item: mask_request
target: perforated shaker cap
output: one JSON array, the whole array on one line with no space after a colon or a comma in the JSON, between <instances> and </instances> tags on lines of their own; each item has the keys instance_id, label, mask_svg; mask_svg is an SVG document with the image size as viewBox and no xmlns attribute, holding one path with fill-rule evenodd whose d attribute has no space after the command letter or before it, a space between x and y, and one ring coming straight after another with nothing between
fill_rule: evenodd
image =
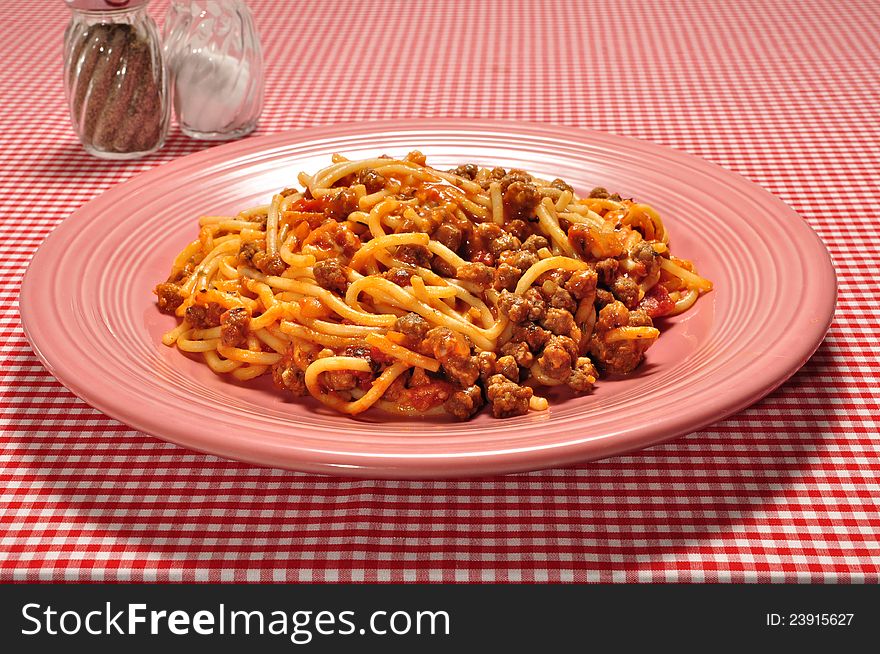
<instances>
[{"instance_id":1,"label":"perforated shaker cap","mask_svg":"<svg viewBox=\"0 0 880 654\"><path fill-rule=\"evenodd\" d=\"M134 9L148 4L149 0L64 0L65 4L69 7L73 9L85 11L100 11L104 12L117 10Z\"/></svg>"}]
</instances>

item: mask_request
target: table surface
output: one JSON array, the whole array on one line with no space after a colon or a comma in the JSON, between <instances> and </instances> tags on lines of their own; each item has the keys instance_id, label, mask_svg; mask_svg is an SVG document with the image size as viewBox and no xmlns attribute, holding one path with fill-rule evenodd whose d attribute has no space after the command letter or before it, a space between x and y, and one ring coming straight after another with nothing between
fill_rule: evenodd
<instances>
[{"instance_id":1,"label":"table surface","mask_svg":"<svg viewBox=\"0 0 880 654\"><path fill-rule=\"evenodd\" d=\"M295 11L278 11L268 0L251 2L267 57L266 104L258 134L340 122L417 117L507 118L584 127L646 139L704 157L753 180L791 205L821 236L834 258L840 285L836 318L824 343L799 373L761 403L702 431L644 451L569 468L465 481L412 482L336 479L255 467L185 450L129 429L74 398L35 359L21 331L17 302L20 278L36 246L67 214L106 189L143 171L204 147L173 130L166 148L150 158L128 163L101 162L84 154L71 129L63 96L60 51L68 13L62 3L6 0L0 6L0 126L0 581L427 581L878 582L880 555L878 396L878 290L872 279L878 258L880 179L880 4L868 2L553 1L483 2L477 0L297 2ZM161 24L167 3L155 1L150 12Z\"/></svg>"}]
</instances>

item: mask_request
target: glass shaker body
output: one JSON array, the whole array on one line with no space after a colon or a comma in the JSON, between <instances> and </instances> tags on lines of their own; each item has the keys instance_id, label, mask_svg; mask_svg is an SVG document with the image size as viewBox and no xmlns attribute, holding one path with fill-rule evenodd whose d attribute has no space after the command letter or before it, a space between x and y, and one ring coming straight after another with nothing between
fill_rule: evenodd
<instances>
[{"instance_id":1,"label":"glass shaker body","mask_svg":"<svg viewBox=\"0 0 880 654\"><path fill-rule=\"evenodd\" d=\"M241 137L254 130L262 110L263 98L263 64L261 47L250 10L242 0L173 0L164 23L164 50L174 92L174 108L182 131L194 139L223 140Z\"/></svg>"},{"instance_id":2,"label":"glass shaker body","mask_svg":"<svg viewBox=\"0 0 880 654\"><path fill-rule=\"evenodd\" d=\"M146 11L147 0L65 0L72 12L64 40L65 90L74 129L85 149L94 156L110 159L132 159L151 153L162 146L167 135L170 119L169 83L163 65L161 43L156 26Z\"/></svg>"}]
</instances>

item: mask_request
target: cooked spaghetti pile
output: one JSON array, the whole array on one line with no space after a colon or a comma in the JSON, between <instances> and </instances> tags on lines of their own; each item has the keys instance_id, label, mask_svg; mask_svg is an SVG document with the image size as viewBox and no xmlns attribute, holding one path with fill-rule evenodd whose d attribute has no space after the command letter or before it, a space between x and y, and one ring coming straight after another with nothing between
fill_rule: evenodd
<instances>
[{"instance_id":1,"label":"cooked spaghetti pile","mask_svg":"<svg viewBox=\"0 0 880 654\"><path fill-rule=\"evenodd\" d=\"M467 164L445 172L428 167L422 153L412 152L402 159L383 157L353 162L335 154L332 165L312 175L298 175L304 190L284 189L268 204L231 216L202 216L199 236L175 258L169 279L156 287L159 309L179 317L179 325L164 336L164 344L201 355L212 370L246 381L270 373L277 386L299 396L309 394L337 411L355 415L373 406L395 413L415 416L445 412L466 420L488 403L495 418L548 409L540 389L562 385L579 394L590 392L600 373L626 374L634 370L660 334L653 319L686 311L712 285L687 261L671 256L662 219L650 206L595 188L583 199L563 180L544 181L520 170L489 169Z\"/></svg>"}]
</instances>

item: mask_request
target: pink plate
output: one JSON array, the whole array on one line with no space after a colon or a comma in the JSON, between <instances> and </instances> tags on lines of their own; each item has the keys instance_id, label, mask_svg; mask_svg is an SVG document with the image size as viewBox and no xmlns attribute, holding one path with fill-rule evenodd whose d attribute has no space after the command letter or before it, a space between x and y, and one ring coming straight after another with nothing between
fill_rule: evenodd
<instances>
[{"instance_id":1,"label":"pink plate","mask_svg":"<svg viewBox=\"0 0 880 654\"><path fill-rule=\"evenodd\" d=\"M799 369L819 345L833 316L836 294L835 274L824 245L804 221L785 204L743 178L700 159L645 142L572 128L504 122L420 120L332 126L240 141L181 158L114 187L67 218L38 249L23 281L20 299L22 322L35 352L54 376L89 404L136 429L197 450L269 466L340 475L407 478L465 476L536 469L603 457L655 444L708 425L757 401ZM465 424L440 419L402 420L372 411L355 419L332 413L313 400L290 400L263 380L255 386L232 383L159 341L175 320L157 311L151 289L166 277L174 255L196 235L198 215L231 213L267 201L275 190L295 184L297 173L325 167L335 151L355 159L384 153L400 155L417 148L426 153L431 164L441 168L464 162L525 169L548 178L562 177L582 193L599 184L654 205L665 219L675 254L694 260L700 273L714 281L715 289L685 314L668 321L638 374L627 379L601 380L593 395L559 400L548 411L499 421L484 414Z\"/></svg>"}]
</instances>

